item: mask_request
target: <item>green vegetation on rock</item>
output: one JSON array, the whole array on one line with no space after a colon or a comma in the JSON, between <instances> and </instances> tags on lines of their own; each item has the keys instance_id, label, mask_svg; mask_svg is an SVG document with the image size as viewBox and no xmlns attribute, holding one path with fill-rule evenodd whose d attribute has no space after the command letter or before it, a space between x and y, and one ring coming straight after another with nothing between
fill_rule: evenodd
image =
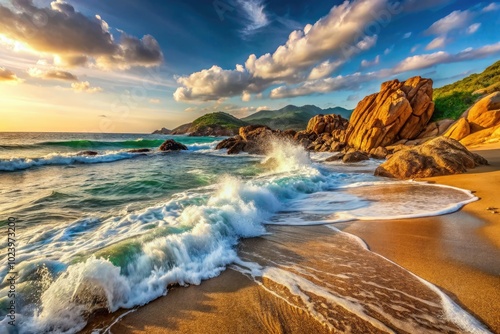
<instances>
[{"instance_id":1,"label":"green vegetation on rock","mask_svg":"<svg viewBox=\"0 0 500 334\"><path fill-rule=\"evenodd\" d=\"M232 129L237 128L248 125L249 124L229 114L224 112L214 112L200 117L192 122L191 128L200 129L205 127L209 127L218 126L228 129Z\"/></svg>"},{"instance_id":2,"label":"green vegetation on rock","mask_svg":"<svg viewBox=\"0 0 500 334\"><path fill-rule=\"evenodd\" d=\"M496 91L500 91L500 61L498 61L487 68L481 73L477 74L473 74L463 79L451 84L438 88L434 89L434 93L435 111L433 116L433 120L439 120L447 118L457 119L482 96Z\"/></svg>"}]
</instances>

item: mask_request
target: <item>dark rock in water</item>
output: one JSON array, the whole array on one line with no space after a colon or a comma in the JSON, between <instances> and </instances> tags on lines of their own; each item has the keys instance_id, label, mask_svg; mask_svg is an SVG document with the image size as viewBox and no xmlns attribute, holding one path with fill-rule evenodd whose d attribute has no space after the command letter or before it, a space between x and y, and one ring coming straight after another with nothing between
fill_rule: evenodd
<instances>
[{"instance_id":1,"label":"dark rock in water","mask_svg":"<svg viewBox=\"0 0 500 334\"><path fill-rule=\"evenodd\" d=\"M325 158L325 162L330 162L339 161L343 159L344 155L343 153L338 153L334 155L326 159Z\"/></svg>"},{"instance_id":2,"label":"dark rock in water","mask_svg":"<svg viewBox=\"0 0 500 334\"><path fill-rule=\"evenodd\" d=\"M489 163L482 157L467 150L464 146L454 139L443 137L439 137L420 145L409 149L397 151L385 162L376 169L375 175L402 179L421 178L444 175L463 173L469 169L481 165L485 165Z\"/></svg>"},{"instance_id":3,"label":"dark rock in water","mask_svg":"<svg viewBox=\"0 0 500 334\"><path fill-rule=\"evenodd\" d=\"M369 160L369 156L365 153L360 151L352 151L354 152L349 152L344 155L342 159L343 162L346 163L351 163L358 162L366 160Z\"/></svg>"},{"instance_id":4,"label":"dark rock in water","mask_svg":"<svg viewBox=\"0 0 500 334\"><path fill-rule=\"evenodd\" d=\"M171 151L188 150L188 148L184 145L172 139L168 139L159 147L160 151Z\"/></svg>"},{"instance_id":5,"label":"dark rock in water","mask_svg":"<svg viewBox=\"0 0 500 334\"><path fill-rule=\"evenodd\" d=\"M243 141L237 141L228 149L227 154L231 155L238 154L242 152L246 145L247 144Z\"/></svg>"},{"instance_id":6,"label":"dark rock in water","mask_svg":"<svg viewBox=\"0 0 500 334\"><path fill-rule=\"evenodd\" d=\"M82 151L76 154L79 156L94 156L100 154L96 151L92 151L88 150L86 151Z\"/></svg>"},{"instance_id":7,"label":"dark rock in water","mask_svg":"<svg viewBox=\"0 0 500 334\"><path fill-rule=\"evenodd\" d=\"M219 143L217 144L216 149L218 150L225 149L229 149L237 142L242 140L240 136L237 136L229 138L223 140Z\"/></svg>"},{"instance_id":8,"label":"dark rock in water","mask_svg":"<svg viewBox=\"0 0 500 334\"><path fill-rule=\"evenodd\" d=\"M132 149L127 151L127 152L132 153L145 153L152 152L152 150L151 149L143 148L141 149Z\"/></svg>"}]
</instances>

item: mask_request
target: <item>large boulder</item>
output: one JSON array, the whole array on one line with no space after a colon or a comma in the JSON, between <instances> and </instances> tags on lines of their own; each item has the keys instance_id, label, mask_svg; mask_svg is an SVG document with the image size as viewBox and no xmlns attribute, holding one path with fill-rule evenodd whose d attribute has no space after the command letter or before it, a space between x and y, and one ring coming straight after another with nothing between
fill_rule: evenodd
<instances>
[{"instance_id":1,"label":"large boulder","mask_svg":"<svg viewBox=\"0 0 500 334\"><path fill-rule=\"evenodd\" d=\"M292 140L296 134L294 131L287 131L273 130L267 126L257 125L250 125L239 128L239 135L225 139L216 145L216 149L227 149L229 154L238 154L242 152L246 152L252 154L264 154L271 149L271 143L277 139L282 139Z\"/></svg>"},{"instance_id":2,"label":"large boulder","mask_svg":"<svg viewBox=\"0 0 500 334\"><path fill-rule=\"evenodd\" d=\"M425 129L419 134L417 138L420 139L429 138L433 138L444 134L455 121L456 120L450 119L445 119L429 123Z\"/></svg>"},{"instance_id":3,"label":"large boulder","mask_svg":"<svg viewBox=\"0 0 500 334\"><path fill-rule=\"evenodd\" d=\"M483 98L473 105L468 111L466 117L471 126L471 131L472 133L488 128L500 125L500 92L495 92Z\"/></svg>"},{"instance_id":4,"label":"large boulder","mask_svg":"<svg viewBox=\"0 0 500 334\"><path fill-rule=\"evenodd\" d=\"M160 151L171 151L188 150L188 148L184 145L172 139L168 139L159 147Z\"/></svg>"},{"instance_id":5,"label":"large boulder","mask_svg":"<svg viewBox=\"0 0 500 334\"><path fill-rule=\"evenodd\" d=\"M460 143L466 146L473 146L482 144L487 143L495 143L500 141L500 124L499 126L487 128L483 130L473 133L459 141Z\"/></svg>"},{"instance_id":6,"label":"large boulder","mask_svg":"<svg viewBox=\"0 0 500 334\"><path fill-rule=\"evenodd\" d=\"M438 137L419 146L394 153L390 158L376 169L375 175L402 179L421 178L444 175L463 173L468 169L487 164L486 160L480 156L467 150L464 146L454 139L443 137Z\"/></svg>"},{"instance_id":7,"label":"large boulder","mask_svg":"<svg viewBox=\"0 0 500 334\"><path fill-rule=\"evenodd\" d=\"M390 145L402 139L415 139L426 127L434 111L434 104L432 100L432 80L416 76L401 83L398 79L382 83L380 92L366 97L358 104L351 117L349 126L346 134L347 144L352 147L367 152L376 147Z\"/></svg>"},{"instance_id":8,"label":"large boulder","mask_svg":"<svg viewBox=\"0 0 500 334\"><path fill-rule=\"evenodd\" d=\"M368 154L365 153L360 151L352 151L354 152L349 152L345 154L342 158L342 161L345 163L353 163L362 161L367 160L369 160L369 158Z\"/></svg>"},{"instance_id":9,"label":"large boulder","mask_svg":"<svg viewBox=\"0 0 500 334\"><path fill-rule=\"evenodd\" d=\"M450 127L443 136L454 139L459 141L467 136L471 133L471 129L470 125L466 119L464 118L459 118L454 124L450 126Z\"/></svg>"},{"instance_id":10,"label":"large boulder","mask_svg":"<svg viewBox=\"0 0 500 334\"><path fill-rule=\"evenodd\" d=\"M310 119L307 126L306 131L308 133L315 133L316 135L320 135L325 133L330 134L335 137L335 141L343 141L344 139L345 130L347 129L349 122L347 119L345 119L339 115L333 114L328 115L317 115Z\"/></svg>"}]
</instances>

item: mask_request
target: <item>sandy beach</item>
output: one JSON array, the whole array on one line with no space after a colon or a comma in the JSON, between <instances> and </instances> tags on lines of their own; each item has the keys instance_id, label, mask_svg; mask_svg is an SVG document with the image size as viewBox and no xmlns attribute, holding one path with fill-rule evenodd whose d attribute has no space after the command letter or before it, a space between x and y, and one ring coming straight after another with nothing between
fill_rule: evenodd
<instances>
[{"instance_id":1,"label":"sandy beach","mask_svg":"<svg viewBox=\"0 0 500 334\"><path fill-rule=\"evenodd\" d=\"M437 300L438 296L427 290L402 267L437 286L464 309L481 321L495 333L500 333L500 260L500 213L500 201L496 194L500 184L500 144L484 146L474 150L489 160L490 165L472 170L465 174L433 178L426 181L472 190L480 200L469 204L456 213L434 217L401 220L363 221L335 224L336 228L360 237L374 254L367 251L355 242L324 226L302 227L270 227L270 234L263 237L243 240L239 252L243 260L252 260L273 259L275 265L286 267L290 263L297 264L296 272L300 274L300 268L317 268L317 280L329 281L328 275L336 275L333 288L339 293L350 288L343 276L346 271L351 278L371 270L371 286L383 286L382 278L398 291L423 297L430 304ZM332 314L307 305L265 278L257 283L246 275L230 268L218 277L204 282L200 286L176 287L169 290L168 295L125 315L111 327L112 323L127 311L117 312L111 315L101 314L94 315L83 333L90 333L95 329L110 328L113 333L315 333L328 332L328 328L319 323L318 317L338 317L351 322L355 332L385 332L375 325L348 314L341 308L331 310ZM375 301L391 304L391 294L385 289ZM451 324L444 322L437 327L459 332ZM350 255L366 251L364 263ZM409 314L392 311L404 320ZM371 316L382 321L383 316L374 312ZM346 324L339 321L335 328L345 328ZM415 310L419 309L419 304L409 300ZM368 282L359 281L355 283L361 287ZM351 267L341 267L348 262ZM369 295L366 302L373 302ZM334 243L338 248L329 248ZM314 312L304 312L308 308ZM435 313L443 312L436 308ZM382 255L387 261L376 254Z\"/></svg>"}]
</instances>

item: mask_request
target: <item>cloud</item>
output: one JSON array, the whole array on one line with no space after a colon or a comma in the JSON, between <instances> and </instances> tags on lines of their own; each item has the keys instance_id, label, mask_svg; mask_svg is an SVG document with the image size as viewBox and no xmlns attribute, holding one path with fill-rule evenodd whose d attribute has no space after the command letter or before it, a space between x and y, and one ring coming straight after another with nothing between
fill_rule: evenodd
<instances>
[{"instance_id":1,"label":"cloud","mask_svg":"<svg viewBox=\"0 0 500 334\"><path fill-rule=\"evenodd\" d=\"M353 94L354 95L350 95L347 97L347 101L359 101L360 99L359 95Z\"/></svg>"},{"instance_id":2,"label":"cloud","mask_svg":"<svg viewBox=\"0 0 500 334\"><path fill-rule=\"evenodd\" d=\"M493 2L483 8L482 11L484 12L488 12L495 11L500 9L500 4Z\"/></svg>"},{"instance_id":3,"label":"cloud","mask_svg":"<svg viewBox=\"0 0 500 334\"><path fill-rule=\"evenodd\" d=\"M438 37L434 39L426 46L425 50L430 50L439 48L443 48L446 44L446 40L447 41L446 37Z\"/></svg>"},{"instance_id":4,"label":"cloud","mask_svg":"<svg viewBox=\"0 0 500 334\"><path fill-rule=\"evenodd\" d=\"M343 64L343 61L332 62L328 60L326 61L321 63L313 68L310 73L308 77L308 80L313 80L323 78L329 75Z\"/></svg>"},{"instance_id":5,"label":"cloud","mask_svg":"<svg viewBox=\"0 0 500 334\"><path fill-rule=\"evenodd\" d=\"M325 93L340 90L351 90L358 89L361 83L372 78L371 74L366 75L357 73L351 75L341 76L309 81L293 87L287 86L281 86L274 89L270 92L270 97L274 99L287 98L308 95L318 93Z\"/></svg>"},{"instance_id":6,"label":"cloud","mask_svg":"<svg viewBox=\"0 0 500 334\"><path fill-rule=\"evenodd\" d=\"M361 67L365 68L367 67L371 67L379 64L380 60L380 56L378 54L372 61L364 60L361 61Z\"/></svg>"},{"instance_id":7,"label":"cloud","mask_svg":"<svg viewBox=\"0 0 500 334\"><path fill-rule=\"evenodd\" d=\"M265 106L260 106L256 108L256 112L258 112L264 110L270 110L270 109L267 105Z\"/></svg>"},{"instance_id":8,"label":"cloud","mask_svg":"<svg viewBox=\"0 0 500 334\"><path fill-rule=\"evenodd\" d=\"M471 25L467 28L467 31L466 29L467 34L473 34L480 28L481 24L482 23L475 23Z\"/></svg>"},{"instance_id":9,"label":"cloud","mask_svg":"<svg viewBox=\"0 0 500 334\"><path fill-rule=\"evenodd\" d=\"M13 0L14 10L0 4L0 30L4 36L12 40L25 44L31 49L39 53L50 54L54 55L62 66L85 66L91 61L104 68L118 68L123 69L138 66L156 66L162 64L163 56L161 50L156 40L151 36L147 35L140 39L122 33L119 43L115 41L109 30L109 26L100 16L88 17L81 13L76 11L73 6L61 0L51 2L50 7L39 8L35 6L31 0Z\"/></svg>"},{"instance_id":10,"label":"cloud","mask_svg":"<svg viewBox=\"0 0 500 334\"><path fill-rule=\"evenodd\" d=\"M384 55L387 55L391 53L394 48L394 45L393 45L390 47L385 49L384 51Z\"/></svg>"},{"instance_id":11,"label":"cloud","mask_svg":"<svg viewBox=\"0 0 500 334\"><path fill-rule=\"evenodd\" d=\"M410 51L411 53L415 53L420 47L420 44L416 44L418 45L413 46Z\"/></svg>"},{"instance_id":12,"label":"cloud","mask_svg":"<svg viewBox=\"0 0 500 334\"><path fill-rule=\"evenodd\" d=\"M71 84L71 88L76 92L81 93L79 92L92 93L101 92L103 88L99 87L91 87L90 83L87 81L83 81L85 82L76 82Z\"/></svg>"},{"instance_id":13,"label":"cloud","mask_svg":"<svg viewBox=\"0 0 500 334\"><path fill-rule=\"evenodd\" d=\"M243 29L243 35L248 35L253 33L257 30L268 25L270 22L265 12L265 6L262 0L237 0L237 2L241 7L245 13L250 23Z\"/></svg>"},{"instance_id":14,"label":"cloud","mask_svg":"<svg viewBox=\"0 0 500 334\"><path fill-rule=\"evenodd\" d=\"M154 104L160 104L161 102L161 100L159 99L149 99L149 103Z\"/></svg>"},{"instance_id":15,"label":"cloud","mask_svg":"<svg viewBox=\"0 0 500 334\"><path fill-rule=\"evenodd\" d=\"M462 10L455 10L445 17L433 23L426 31L427 34L434 35L446 35L449 31L462 28L466 26L468 22L472 19L473 13L468 10L460 11Z\"/></svg>"},{"instance_id":16,"label":"cloud","mask_svg":"<svg viewBox=\"0 0 500 334\"><path fill-rule=\"evenodd\" d=\"M242 98L241 98L243 102L249 102L251 99L251 94L249 92L245 91L243 91Z\"/></svg>"},{"instance_id":17,"label":"cloud","mask_svg":"<svg viewBox=\"0 0 500 334\"><path fill-rule=\"evenodd\" d=\"M371 22L375 22L378 14L384 9L387 4L385 0L359 0L351 2L346 1L338 6L334 6L328 14L312 25L308 23L303 29L291 32L285 44L279 46L274 53L268 53L258 57L254 54L250 55L246 61L245 66L237 65L235 70L223 70L219 65L176 79L181 86L174 92L175 101L203 101L216 100L221 97L228 97L242 95L244 91L257 94L273 84L295 84L329 75L342 64L354 55L369 49L377 43L377 34L366 34L364 30Z\"/></svg>"},{"instance_id":18,"label":"cloud","mask_svg":"<svg viewBox=\"0 0 500 334\"><path fill-rule=\"evenodd\" d=\"M395 74L414 70L418 70L432 67L433 66L441 64L451 63L484 58L500 53L500 42L494 44L488 45L475 49L469 48L455 54L451 54L441 51L430 54L413 56L405 59L395 66L394 71Z\"/></svg>"},{"instance_id":19,"label":"cloud","mask_svg":"<svg viewBox=\"0 0 500 334\"><path fill-rule=\"evenodd\" d=\"M3 67L0 67L0 82L19 82L22 80L20 79L19 79L15 73Z\"/></svg>"},{"instance_id":20,"label":"cloud","mask_svg":"<svg viewBox=\"0 0 500 334\"><path fill-rule=\"evenodd\" d=\"M56 79L54 80L73 81L78 81L78 77L75 75L69 72L60 70L54 70L44 71L40 69L32 67L27 70L28 74L32 77L44 79L49 80Z\"/></svg>"},{"instance_id":21,"label":"cloud","mask_svg":"<svg viewBox=\"0 0 500 334\"><path fill-rule=\"evenodd\" d=\"M403 35L403 39L407 39L407 38L411 37L412 33L413 32L408 32Z\"/></svg>"}]
</instances>

